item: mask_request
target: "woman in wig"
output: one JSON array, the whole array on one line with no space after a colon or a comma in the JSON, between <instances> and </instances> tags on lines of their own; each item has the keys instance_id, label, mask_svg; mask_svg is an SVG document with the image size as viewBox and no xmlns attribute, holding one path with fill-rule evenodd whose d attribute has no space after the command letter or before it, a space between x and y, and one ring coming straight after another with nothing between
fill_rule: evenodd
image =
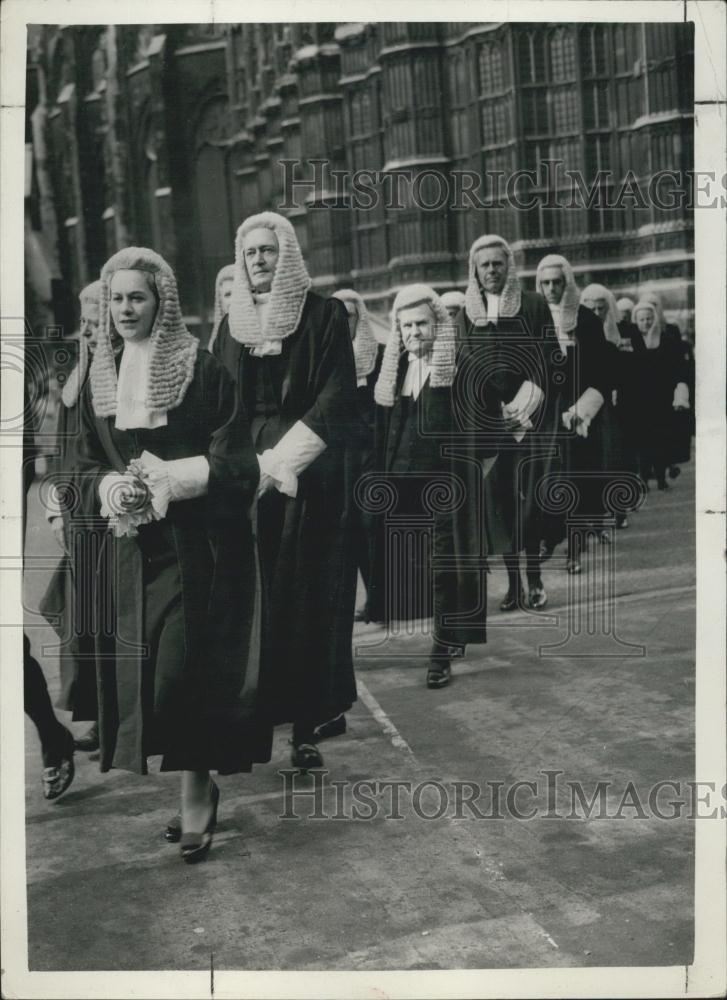
<instances>
[{"instance_id":1,"label":"woman in wig","mask_svg":"<svg viewBox=\"0 0 727 1000\"><path fill-rule=\"evenodd\" d=\"M357 384L356 393L361 421L361 435L358 455L360 475L366 474L374 469L375 404L374 399L374 387L380 369L383 349L374 336L368 311L362 297L352 289L340 289L332 297L341 300L346 308L353 347ZM371 621L370 601L371 571L375 542L375 520L370 512L355 508L358 564L366 593L365 607L355 613L355 620Z\"/></svg>"},{"instance_id":2,"label":"woman in wig","mask_svg":"<svg viewBox=\"0 0 727 1000\"><path fill-rule=\"evenodd\" d=\"M599 518L604 514L603 483L595 478L595 474L613 466L613 458L606 459L606 442L613 439L615 431L604 427L604 416L611 406L612 368L602 321L588 308L579 304L580 296L571 265L563 256L552 254L542 258L537 268L536 287L548 303L561 352L565 359L563 369L564 380L561 384L557 404L561 428L573 435L562 442L563 473L577 476L575 487L580 499L578 514ZM567 569L572 575L580 572L581 536L577 533L569 538ZM553 532L547 540L547 549L566 535L565 518L553 516Z\"/></svg>"},{"instance_id":3,"label":"woman in wig","mask_svg":"<svg viewBox=\"0 0 727 1000\"><path fill-rule=\"evenodd\" d=\"M559 425L555 405L557 386L550 384L553 357L556 351L551 315L542 296L522 289L511 249L502 237L490 234L477 239L469 251L469 283L465 295L465 330L457 355L457 375L455 381L455 421L459 427L468 429L473 443L487 455L495 450L497 457L485 477L485 539L471 538L471 551L503 554L508 576L508 589L499 609L509 611L525 606L538 610L546 606L547 597L540 573L539 551L547 513L537 504L536 484L551 468L557 452L555 437ZM525 550L527 558L528 597L526 602L520 575L520 553Z\"/></svg>"},{"instance_id":4,"label":"woman in wig","mask_svg":"<svg viewBox=\"0 0 727 1000\"><path fill-rule=\"evenodd\" d=\"M182 771L180 831L167 839L181 839L181 855L187 863L203 859L210 847L220 793L208 772L237 773L270 759L272 730L258 715L258 618L255 552L248 513L260 476L247 422L229 375L184 327L174 275L166 262L152 250L131 247L117 252L102 268L99 336L82 405L82 429L76 480L85 509L109 525L108 570L96 587L98 604L113 603L111 629L101 627L98 643L98 676L101 770L117 767L146 774L148 755L162 754L162 770ZM110 331L116 330L125 342L119 359L114 357Z\"/></svg>"},{"instance_id":5,"label":"woman in wig","mask_svg":"<svg viewBox=\"0 0 727 1000\"><path fill-rule=\"evenodd\" d=\"M356 584L354 486L357 475L356 447L362 430L357 404L354 354L344 303L315 294L291 223L277 213L265 212L248 218L237 231L235 246L235 276L229 314L222 321L212 349L237 382L251 426L261 473L257 509L257 535L263 581L263 656L266 703L274 724L293 722L293 766L304 770L322 765L322 757L315 743L315 728L349 709L356 697L351 647Z\"/></svg>"}]
</instances>

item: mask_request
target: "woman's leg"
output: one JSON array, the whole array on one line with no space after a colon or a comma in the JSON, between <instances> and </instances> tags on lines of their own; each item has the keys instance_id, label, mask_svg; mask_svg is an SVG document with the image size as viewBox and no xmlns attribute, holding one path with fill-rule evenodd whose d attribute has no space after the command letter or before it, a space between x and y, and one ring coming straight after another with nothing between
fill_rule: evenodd
<instances>
[{"instance_id":1,"label":"woman's leg","mask_svg":"<svg viewBox=\"0 0 727 1000\"><path fill-rule=\"evenodd\" d=\"M207 828L213 811L212 788L209 770L200 771L181 771L181 803L182 831L192 833L201 833Z\"/></svg>"}]
</instances>

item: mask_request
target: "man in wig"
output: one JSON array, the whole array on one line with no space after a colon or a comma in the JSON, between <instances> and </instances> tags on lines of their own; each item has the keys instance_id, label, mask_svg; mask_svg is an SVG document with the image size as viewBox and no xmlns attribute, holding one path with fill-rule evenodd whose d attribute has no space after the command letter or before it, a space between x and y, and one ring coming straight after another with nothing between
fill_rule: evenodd
<instances>
[{"instance_id":1,"label":"man in wig","mask_svg":"<svg viewBox=\"0 0 727 1000\"><path fill-rule=\"evenodd\" d=\"M96 573L93 566L84 566L83 547L72 552L72 521L74 517L73 491L70 487L70 475L75 464L80 425L80 398L88 377L90 361L95 350L98 336L101 283L97 280L82 289L79 298L81 308L77 363L63 383L60 395L56 433L57 469L50 479L50 488L43 492L46 515L63 554L40 605L41 612L54 627L60 641L59 654L61 688L56 707L71 712L74 721L89 720L93 723L84 735L75 741L76 749L91 752L99 749L94 642L83 622L82 609L89 606ZM121 339L116 335L113 342L115 350L120 349Z\"/></svg>"},{"instance_id":2,"label":"man in wig","mask_svg":"<svg viewBox=\"0 0 727 1000\"><path fill-rule=\"evenodd\" d=\"M519 567L520 551L527 552L528 606L535 610L543 608L548 600L541 579L538 555L544 527L544 513L536 501L536 484L549 470L556 453L554 435L557 428L554 387L549 384L556 345L550 312L542 296L522 289L510 246L498 235L479 237L470 248L468 285L465 296L465 332L458 351L455 385L455 423L469 430L475 440L497 451L497 458L486 478L483 517L487 552L503 554L508 576L508 590L499 608L507 612L526 605ZM472 551L481 551L483 540L472 537Z\"/></svg>"},{"instance_id":3,"label":"man in wig","mask_svg":"<svg viewBox=\"0 0 727 1000\"><path fill-rule=\"evenodd\" d=\"M235 269L233 264L227 264L220 269L215 280L213 323L206 349L212 352L222 319L228 313L231 300Z\"/></svg>"},{"instance_id":4,"label":"man in wig","mask_svg":"<svg viewBox=\"0 0 727 1000\"><path fill-rule=\"evenodd\" d=\"M352 289L339 289L332 296L343 302L347 312L355 362L357 386L356 393L361 421L361 434L357 452L359 474L364 475L374 469L375 404L374 399L374 387L380 370L383 349L374 336L370 316L362 297ZM371 620L370 600L371 570L374 557L375 535L375 520L372 514L357 507L355 511L355 530L357 542L357 560L366 593L365 605L355 613L355 620L367 622Z\"/></svg>"},{"instance_id":5,"label":"man in wig","mask_svg":"<svg viewBox=\"0 0 727 1000\"><path fill-rule=\"evenodd\" d=\"M361 429L356 400L356 369L346 310L340 301L315 295L292 224L277 213L265 212L248 218L237 231L235 246L235 274L229 314L222 320L212 350L236 379L250 421L261 474L257 507L257 535L263 587L263 625L262 654L267 702L274 724L293 722L293 766L303 769L322 766L322 757L315 743L315 728L348 710L356 698L351 648L356 581L353 497L356 470L355 447Z\"/></svg>"},{"instance_id":6,"label":"man in wig","mask_svg":"<svg viewBox=\"0 0 727 1000\"><path fill-rule=\"evenodd\" d=\"M442 454L442 444L451 422L451 389L454 373L454 328L438 295L427 285L415 284L401 288L393 304L391 329L374 392L376 404L376 469L390 479L396 496L395 516L412 519L414 525L430 515L425 499L428 489L448 473ZM407 535L401 552L404 565L391 566L383 526L378 525L371 615L377 620L428 618L433 612L433 578L431 564L424 558L422 541L415 531ZM431 663L427 678L428 687L441 687L449 681L449 671Z\"/></svg>"},{"instance_id":7,"label":"man in wig","mask_svg":"<svg viewBox=\"0 0 727 1000\"><path fill-rule=\"evenodd\" d=\"M604 424L604 409L608 413L613 385L613 367L608 350L602 322L591 310L580 304L580 295L571 266L565 258L555 253L542 258L537 268L536 288L544 297L550 310L560 350L565 357L564 374L556 404L562 429L573 435L561 443L564 473L578 475L576 490L580 498L579 513L596 517L603 514L602 482L580 473L596 473L613 466L613 457L609 453L608 442L614 438L616 432ZM567 571L572 574L580 573L581 538L575 533L569 540ZM549 538L550 546L566 534L565 516L554 516L552 520L553 532Z\"/></svg>"}]
</instances>

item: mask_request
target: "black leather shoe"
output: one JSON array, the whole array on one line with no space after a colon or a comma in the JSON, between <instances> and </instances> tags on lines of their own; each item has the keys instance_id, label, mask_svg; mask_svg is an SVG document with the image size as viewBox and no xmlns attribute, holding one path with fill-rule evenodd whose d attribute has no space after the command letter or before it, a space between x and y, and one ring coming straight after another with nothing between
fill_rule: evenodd
<instances>
[{"instance_id":1,"label":"black leather shoe","mask_svg":"<svg viewBox=\"0 0 727 1000\"><path fill-rule=\"evenodd\" d=\"M94 723L82 736L74 740L75 749L84 752L90 753L98 750L100 745L99 740L99 733L98 724Z\"/></svg>"},{"instance_id":2,"label":"black leather shoe","mask_svg":"<svg viewBox=\"0 0 727 1000\"><path fill-rule=\"evenodd\" d=\"M451 681L451 666L448 660L444 659L438 659L429 662L426 682L429 689L445 687Z\"/></svg>"},{"instance_id":3,"label":"black leather shoe","mask_svg":"<svg viewBox=\"0 0 727 1000\"><path fill-rule=\"evenodd\" d=\"M170 843L177 843L181 840L182 832L182 826L181 813L178 813L170 819L167 824L163 835L165 840Z\"/></svg>"},{"instance_id":4,"label":"black leather shoe","mask_svg":"<svg viewBox=\"0 0 727 1000\"><path fill-rule=\"evenodd\" d=\"M205 859L211 846L213 834L216 826L218 807L220 795L218 786L212 780L211 797L212 811L207 825L202 833L188 832L190 833L181 832L180 847L180 852L183 860L189 864L197 863Z\"/></svg>"},{"instance_id":5,"label":"black leather shoe","mask_svg":"<svg viewBox=\"0 0 727 1000\"><path fill-rule=\"evenodd\" d=\"M566 570L569 575L579 575L582 571L581 562L577 559L572 559L567 562L566 566Z\"/></svg>"},{"instance_id":6,"label":"black leather shoe","mask_svg":"<svg viewBox=\"0 0 727 1000\"><path fill-rule=\"evenodd\" d=\"M509 590L500 605L500 611L507 612L517 610L524 606L524 594L521 590L517 595Z\"/></svg>"},{"instance_id":7,"label":"black leather shoe","mask_svg":"<svg viewBox=\"0 0 727 1000\"><path fill-rule=\"evenodd\" d=\"M315 728L314 735L316 741L332 738L344 734L347 729L347 723L345 715L342 713L332 719L325 722Z\"/></svg>"},{"instance_id":8,"label":"black leather shoe","mask_svg":"<svg viewBox=\"0 0 727 1000\"><path fill-rule=\"evenodd\" d=\"M43 770L42 777L43 795L46 800L54 800L60 797L67 789L73 781L75 773L75 767L73 758L74 750L74 740L70 731L64 729L63 743L58 763L49 763L49 758L44 754L44 761L46 765Z\"/></svg>"},{"instance_id":9,"label":"black leather shoe","mask_svg":"<svg viewBox=\"0 0 727 1000\"><path fill-rule=\"evenodd\" d=\"M322 768L324 765L322 755L316 746L311 743L302 743L293 747L291 755L291 764L302 773L307 773L309 770Z\"/></svg>"},{"instance_id":10,"label":"black leather shoe","mask_svg":"<svg viewBox=\"0 0 727 1000\"><path fill-rule=\"evenodd\" d=\"M675 480L681 473L681 467L677 465L673 465L669 467L668 474L670 479Z\"/></svg>"},{"instance_id":11,"label":"black leather shoe","mask_svg":"<svg viewBox=\"0 0 727 1000\"><path fill-rule=\"evenodd\" d=\"M459 658L463 658L465 654L465 649L460 646L447 646L447 654L450 659Z\"/></svg>"},{"instance_id":12,"label":"black leather shoe","mask_svg":"<svg viewBox=\"0 0 727 1000\"><path fill-rule=\"evenodd\" d=\"M529 607L534 610L539 610L545 607L547 603L547 594L542 584L530 588L529 593Z\"/></svg>"}]
</instances>

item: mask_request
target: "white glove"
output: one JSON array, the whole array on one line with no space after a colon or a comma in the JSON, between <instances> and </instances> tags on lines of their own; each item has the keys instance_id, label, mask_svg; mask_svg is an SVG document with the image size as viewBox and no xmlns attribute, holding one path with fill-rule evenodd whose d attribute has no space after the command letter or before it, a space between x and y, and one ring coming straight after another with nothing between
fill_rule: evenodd
<instances>
[{"instance_id":1,"label":"white glove","mask_svg":"<svg viewBox=\"0 0 727 1000\"><path fill-rule=\"evenodd\" d=\"M677 384L674 392L673 403L673 408L676 410L687 410L690 408L689 393L687 385L682 382Z\"/></svg>"}]
</instances>

